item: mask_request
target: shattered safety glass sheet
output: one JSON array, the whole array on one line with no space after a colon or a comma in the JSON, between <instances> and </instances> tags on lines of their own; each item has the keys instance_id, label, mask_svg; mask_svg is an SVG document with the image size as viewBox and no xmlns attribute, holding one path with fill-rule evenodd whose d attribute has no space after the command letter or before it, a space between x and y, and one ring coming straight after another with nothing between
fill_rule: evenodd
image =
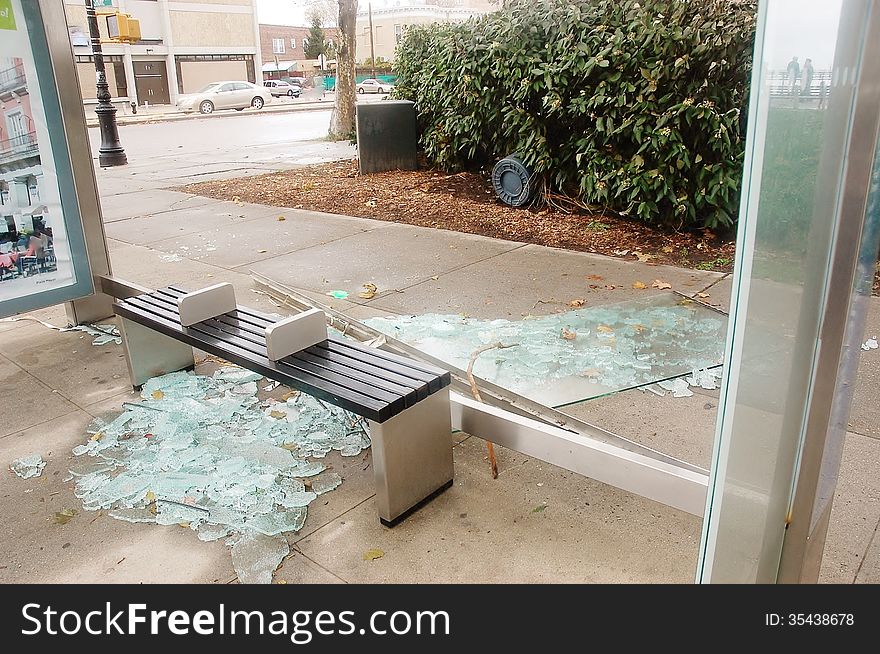
<instances>
[{"instance_id":1,"label":"shattered safety glass sheet","mask_svg":"<svg viewBox=\"0 0 880 654\"><path fill-rule=\"evenodd\" d=\"M109 423L98 419L88 428L89 440L72 450L82 461L69 469L76 484L75 492L86 510L106 510L110 516L125 521L189 526L202 541L224 538L232 550L233 564L241 581L269 582L272 572L289 550L283 533L299 531L305 522L309 503L343 483L338 473L327 471L321 460L334 449L344 456L356 456L371 443L361 418L301 393L289 393L282 401L258 399L258 382L267 392L278 386L261 380L261 375L230 366L218 370L212 377L179 371L149 380L142 388L142 403L125 403L125 411Z\"/></svg>"},{"instance_id":2,"label":"shattered safety glass sheet","mask_svg":"<svg viewBox=\"0 0 880 654\"><path fill-rule=\"evenodd\" d=\"M366 319L364 323L385 334L400 340L456 367L466 370L472 355L482 347L498 342L507 347L485 350L478 355L473 368L474 375L551 407L559 407L619 391L638 387L722 364L727 318L724 314L676 294L670 293L639 300L517 320L486 320L457 315L434 314Z\"/></svg>"}]
</instances>

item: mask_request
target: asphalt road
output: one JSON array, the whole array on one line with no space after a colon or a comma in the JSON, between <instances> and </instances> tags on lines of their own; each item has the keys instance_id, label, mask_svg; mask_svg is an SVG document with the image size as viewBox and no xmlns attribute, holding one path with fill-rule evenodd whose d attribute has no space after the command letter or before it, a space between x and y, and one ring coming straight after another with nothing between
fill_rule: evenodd
<instances>
[{"instance_id":1,"label":"asphalt road","mask_svg":"<svg viewBox=\"0 0 880 654\"><path fill-rule=\"evenodd\" d=\"M319 140L327 136L331 111L299 111L287 113L263 113L247 110L241 113L207 119L200 119L119 126L120 140L131 161L170 154L205 154L214 152L228 154L244 152L249 148L259 147L264 153L267 148L281 152L298 142ZM92 128L89 132L93 155L97 156L100 140L100 130Z\"/></svg>"}]
</instances>

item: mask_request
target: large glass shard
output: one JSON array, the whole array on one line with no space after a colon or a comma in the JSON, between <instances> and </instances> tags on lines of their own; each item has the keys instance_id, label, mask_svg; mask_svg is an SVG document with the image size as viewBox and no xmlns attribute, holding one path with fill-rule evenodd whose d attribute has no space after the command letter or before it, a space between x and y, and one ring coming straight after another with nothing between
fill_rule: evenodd
<instances>
[{"instance_id":1,"label":"large glass shard","mask_svg":"<svg viewBox=\"0 0 880 654\"><path fill-rule=\"evenodd\" d=\"M515 321L476 319L460 315L435 314L366 319L365 324L462 369L466 369L472 355L481 348L496 343L506 346L481 352L474 363L473 372L477 376L547 405L556 407L676 377L722 363L727 317L701 304L674 293L665 293L638 300L611 305L586 308Z\"/></svg>"},{"instance_id":2,"label":"large glass shard","mask_svg":"<svg viewBox=\"0 0 880 654\"><path fill-rule=\"evenodd\" d=\"M244 535L238 538L232 546L232 558L233 566L240 582L246 584L270 584L272 580L272 574L282 561L289 553L289 547L286 539L282 536L269 536L257 533Z\"/></svg>"}]
</instances>

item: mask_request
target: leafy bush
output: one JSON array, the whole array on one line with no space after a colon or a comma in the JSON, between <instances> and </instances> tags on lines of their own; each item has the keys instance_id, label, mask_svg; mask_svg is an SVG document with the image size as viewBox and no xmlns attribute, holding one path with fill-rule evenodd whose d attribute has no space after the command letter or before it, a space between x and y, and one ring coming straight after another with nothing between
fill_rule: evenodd
<instances>
[{"instance_id":1,"label":"leafy bush","mask_svg":"<svg viewBox=\"0 0 880 654\"><path fill-rule=\"evenodd\" d=\"M408 28L396 54L397 97L416 101L422 146L429 161L449 171L491 165L499 158L517 152L538 178L545 198L557 193L650 222L711 227L732 225L738 205L744 149L744 126L757 0L509 0L500 11L459 24Z\"/></svg>"}]
</instances>

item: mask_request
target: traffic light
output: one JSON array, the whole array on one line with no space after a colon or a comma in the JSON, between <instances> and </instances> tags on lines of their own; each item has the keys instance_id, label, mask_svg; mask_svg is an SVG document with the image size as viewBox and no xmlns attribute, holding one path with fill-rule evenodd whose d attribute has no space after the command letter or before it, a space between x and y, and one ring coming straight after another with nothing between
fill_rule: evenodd
<instances>
[{"instance_id":1,"label":"traffic light","mask_svg":"<svg viewBox=\"0 0 880 654\"><path fill-rule=\"evenodd\" d=\"M117 13L106 16L109 39L112 41L128 43L135 43L141 39L141 34L139 21L133 18L128 14Z\"/></svg>"}]
</instances>

